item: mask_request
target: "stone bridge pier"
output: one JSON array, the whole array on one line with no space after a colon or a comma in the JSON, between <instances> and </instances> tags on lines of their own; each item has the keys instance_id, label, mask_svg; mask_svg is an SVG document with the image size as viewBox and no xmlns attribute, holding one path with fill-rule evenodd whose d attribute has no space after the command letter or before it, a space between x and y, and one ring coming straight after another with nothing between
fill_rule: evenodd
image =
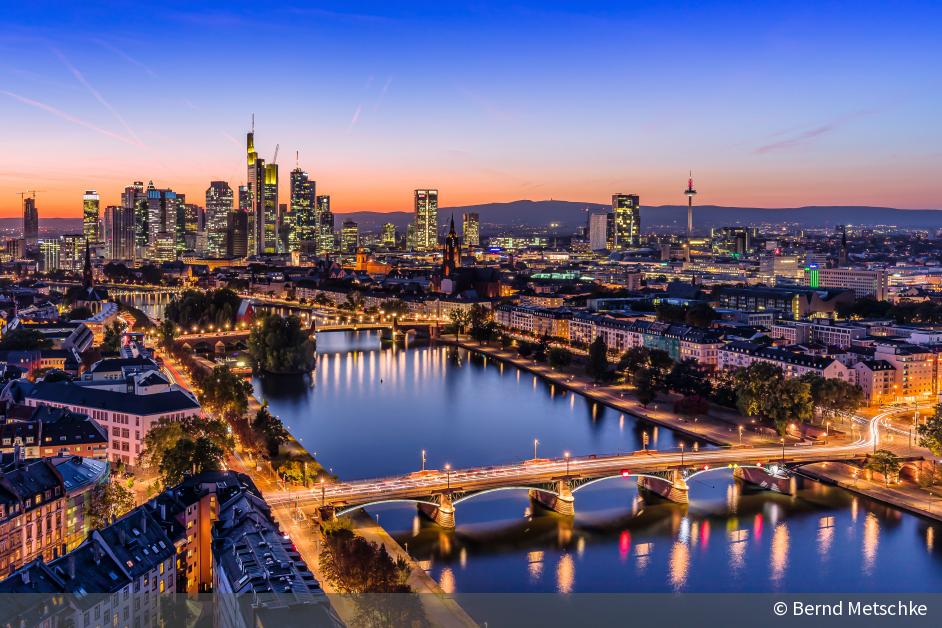
<instances>
[{"instance_id":1,"label":"stone bridge pier","mask_svg":"<svg viewBox=\"0 0 942 628\"><path fill-rule=\"evenodd\" d=\"M788 495L794 495L796 491L795 479L793 476L781 475L774 475L765 468L757 466L737 466L734 470L733 477L744 482L764 489Z\"/></svg>"},{"instance_id":2,"label":"stone bridge pier","mask_svg":"<svg viewBox=\"0 0 942 628\"><path fill-rule=\"evenodd\" d=\"M451 529L455 528L456 524L455 515L455 509L451 495L446 493L441 493L432 498L438 505L432 505L424 503L418 503L418 510L442 528Z\"/></svg>"},{"instance_id":3,"label":"stone bridge pier","mask_svg":"<svg viewBox=\"0 0 942 628\"><path fill-rule=\"evenodd\" d=\"M529 496L532 501L563 516L575 516L574 501L571 484L568 480L558 480L555 484L555 488L556 494L541 490L533 489L529 490Z\"/></svg>"},{"instance_id":4,"label":"stone bridge pier","mask_svg":"<svg viewBox=\"0 0 942 628\"><path fill-rule=\"evenodd\" d=\"M637 477L638 492L653 494L674 502L684 504L689 503L688 485L680 470L673 469L654 477L646 475Z\"/></svg>"}]
</instances>

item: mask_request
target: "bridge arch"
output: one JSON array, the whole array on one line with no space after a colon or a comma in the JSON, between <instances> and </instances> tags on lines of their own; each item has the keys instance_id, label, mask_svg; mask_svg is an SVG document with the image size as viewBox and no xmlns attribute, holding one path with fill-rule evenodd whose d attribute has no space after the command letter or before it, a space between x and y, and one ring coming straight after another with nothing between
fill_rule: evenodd
<instances>
[{"instance_id":1,"label":"bridge arch","mask_svg":"<svg viewBox=\"0 0 942 628\"><path fill-rule=\"evenodd\" d=\"M689 482L694 478L701 475L718 471L725 471L734 472L738 468L752 468L768 472L767 468L760 465L748 465L724 466L718 465L714 467L710 467L706 469L702 469L686 476L685 480Z\"/></svg>"},{"instance_id":2,"label":"bridge arch","mask_svg":"<svg viewBox=\"0 0 942 628\"><path fill-rule=\"evenodd\" d=\"M604 476L598 478L594 478L578 485L573 488L572 491L574 493L588 486L605 481L618 478L647 478L664 482L670 484L671 480L654 474L636 473L625 474L620 473L612 475Z\"/></svg>"},{"instance_id":3,"label":"bridge arch","mask_svg":"<svg viewBox=\"0 0 942 628\"><path fill-rule=\"evenodd\" d=\"M527 486L521 485L519 486L514 486L498 487L471 492L453 500L452 504L456 506L460 503L485 494L503 491L515 490L536 491L559 497L561 496L557 491L537 486Z\"/></svg>"},{"instance_id":4,"label":"bridge arch","mask_svg":"<svg viewBox=\"0 0 942 628\"><path fill-rule=\"evenodd\" d=\"M394 503L405 503L424 504L435 507L440 505L436 503L428 500L403 498L398 498L394 499L385 499L347 507L337 511L335 516L341 516L362 509L372 506Z\"/></svg>"}]
</instances>

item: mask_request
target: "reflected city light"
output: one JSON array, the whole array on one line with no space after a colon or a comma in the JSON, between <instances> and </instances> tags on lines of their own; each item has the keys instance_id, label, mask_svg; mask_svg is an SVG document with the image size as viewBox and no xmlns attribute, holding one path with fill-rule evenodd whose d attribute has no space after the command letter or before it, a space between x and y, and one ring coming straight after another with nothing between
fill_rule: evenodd
<instances>
[{"instance_id":1,"label":"reflected city light","mask_svg":"<svg viewBox=\"0 0 942 628\"><path fill-rule=\"evenodd\" d=\"M863 547L863 570L866 575L872 575L876 559L879 543L880 525L877 517L873 512L869 512L866 517L864 524Z\"/></svg>"},{"instance_id":2,"label":"reflected city light","mask_svg":"<svg viewBox=\"0 0 942 628\"><path fill-rule=\"evenodd\" d=\"M455 581L454 574L451 568L446 566L442 569L439 581L439 585L443 592L447 594L455 593Z\"/></svg>"},{"instance_id":3,"label":"reflected city light","mask_svg":"<svg viewBox=\"0 0 942 628\"><path fill-rule=\"evenodd\" d=\"M771 572L770 579L774 586L778 587L781 583L788 565L789 545L790 545L788 528L785 523L779 523L775 527L772 539L771 552Z\"/></svg>"},{"instance_id":4,"label":"reflected city light","mask_svg":"<svg viewBox=\"0 0 942 628\"><path fill-rule=\"evenodd\" d=\"M669 565L669 580L671 585L675 591L681 590L685 587L689 570L690 558L689 547L684 543L680 541L676 541L672 547Z\"/></svg>"},{"instance_id":5,"label":"reflected city light","mask_svg":"<svg viewBox=\"0 0 942 628\"><path fill-rule=\"evenodd\" d=\"M574 560L571 555L567 553L562 555L557 566L557 591L563 594L567 594L571 592L573 588L575 580L575 571Z\"/></svg>"},{"instance_id":6,"label":"reflected city light","mask_svg":"<svg viewBox=\"0 0 942 628\"><path fill-rule=\"evenodd\" d=\"M541 578L543 573L544 561L544 551L531 551L527 554L528 568L528 572L531 583L537 583Z\"/></svg>"}]
</instances>

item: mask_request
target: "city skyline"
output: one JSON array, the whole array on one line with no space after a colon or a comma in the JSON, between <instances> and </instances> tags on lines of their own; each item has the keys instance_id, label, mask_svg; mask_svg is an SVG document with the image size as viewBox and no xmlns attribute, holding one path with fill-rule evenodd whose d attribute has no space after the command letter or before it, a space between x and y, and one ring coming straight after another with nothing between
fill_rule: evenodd
<instances>
[{"instance_id":1,"label":"city skyline","mask_svg":"<svg viewBox=\"0 0 942 628\"><path fill-rule=\"evenodd\" d=\"M439 188L443 207L546 198L605 203L618 189L636 192L650 205L683 205L682 184L689 169L700 182L700 203L731 206L871 205L907 208L942 207L942 184L932 175L942 163L933 111L940 85L933 69L941 55L932 32L941 8L930 3L910 3L905 7L780 7L766 2L735 8L737 20L726 20L731 4L714 2L693 7L522 5L513 8L324 3L315 8L258 8L238 3L223 11L196 11L183 4L114 12L106 5L58 8L52 20L42 7L12 6L4 18L6 63L1 67L0 113L17 124L6 127L0 179L0 217L22 215L18 192L35 189L42 217L81 217L83 191L98 189L102 207L119 204L120 191L137 179L201 200L210 181L225 180L234 190L246 183L243 138L255 113L259 156L269 162L279 144L285 173L298 163L332 197L333 211L411 211L414 188ZM247 97L239 74L264 72L269 90ZM248 43L264 53L249 59L239 53ZM289 198L289 176L281 176L279 197ZM145 24L152 37L134 36Z\"/></svg>"}]
</instances>

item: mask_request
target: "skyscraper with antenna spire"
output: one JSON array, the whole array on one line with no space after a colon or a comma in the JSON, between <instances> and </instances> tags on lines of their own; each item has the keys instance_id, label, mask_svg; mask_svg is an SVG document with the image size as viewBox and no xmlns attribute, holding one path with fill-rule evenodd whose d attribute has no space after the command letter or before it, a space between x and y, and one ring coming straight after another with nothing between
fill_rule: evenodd
<instances>
[{"instance_id":1,"label":"skyscraper with antenna spire","mask_svg":"<svg viewBox=\"0 0 942 628\"><path fill-rule=\"evenodd\" d=\"M687 224L687 234L688 238L692 236L693 226L693 219L692 202L693 198L697 193L694 188L692 176L692 171L689 172L688 185L684 193L686 194L688 201Z\"/></svg>"}]
</instances>

